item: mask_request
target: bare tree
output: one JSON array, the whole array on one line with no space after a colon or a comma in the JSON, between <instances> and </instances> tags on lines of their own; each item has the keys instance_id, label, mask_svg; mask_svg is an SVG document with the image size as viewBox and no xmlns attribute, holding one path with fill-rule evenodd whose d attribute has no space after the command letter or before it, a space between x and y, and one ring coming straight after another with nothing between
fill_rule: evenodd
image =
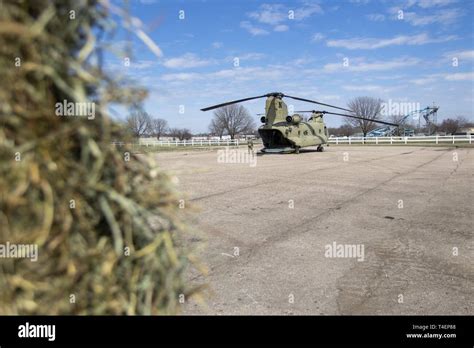
<instances>
[{"instance_id":1,"label":"bare tree","mask_svg":"<svg viewBox=\"0 0 474 348\"><path fill-rule=\"evenodd\" d=\"M168 125L167 121L163 119L158 118L156 119L152 119L150 125L150 133L159 140L161 136L165 134L168 129Z\"/></svg>"},{"instance_id":2,"label":"bare tree","mask_svg":"<svg viewBox=\"0 0 474 348\"><path fill-rule=\"evenodd\" d=\"M215 135L220 137L221 139L224 134L226 129L224 124L219 118L215 117L211 120L211 122L209 126L209 131L211 135Z\"/></svg>"},{"instance_id":3,"label":"bare tree","mask_svg":"<svg viewBox=\"0 0 474 348\"><path fill-rule=\"evenodd\" d=\"M176 138L181 141L182 140L186 140L191 138L192 136L192 134L189 129L183 128L171 128L169 131L169 135L173 137L174 138Z\"/></svg>"},{"instance_id":4,"label":"bare tree","mask_svg":"<svg viewBox=\"0 0 474 348\"><path fill-rule=\"evenodd\" d=\"M355 133L355 128L348 124L344 124L337 128L329 128L328 130L330 135L341 136L349 136Z\"/></svg>"},{"instance_id":5,"label":"bare tree","mask_svg":"<svg viewBox=\"0 0 474 348\"><path fill-rule=\"evenodd\" d=\"M213 120L218 127L222 126L227 132L231 137L233 140L237 134L246 133L253 134L256 126L254 121L250 115L246 108L240 105L232 104L220 108L215 111Z\"/></svg>"},{"instance_id":6,"label":"bare tree","mask_svg":"<svg viewBox=\"0 0 474 348\"><path fill-rule=\"evenodd\" d=\"M468 127L472 127L472 124L466 117L462 116L457 116L456 119L458 121L460 129L461 128Z\"/></svg>"},{"instance_id":7,"label":"bare tree","mask_svg":"<svg viewBox=\"0 0 474 348\"><path fill-rule=\"evenodd\" d=\"M452 134L456 133L459 129L465 127L469 127L471 123L464 117L462 116L457 116L459 117L446 119L436 128L440 131L445 132L448 134Z\"/></svg>"},{"instance_id":8,"label":"bare tree","mask_svg":"<svg viewBox=\"0 0 474 348\"><path fill-rule=\"evenodd\" d=\"M351 118L346 118L345 122L351 126L360 128L365 137L368 132L376 128L376 124L370 120L381 120L382 100L380 99L369 97L358 97L348 102L348 107L353 111L356 116L363 117L369 119L369 120L363 120Z\"/></svg>"},{"instance_id":9,"label":"bare tree","mask_svg":"<svg viewBox=\"0 0 474 348\"><path fill-rule=\"evenodd\" d=\"M132 112L127 116L126 121L126 126L131 133L134 137L138 138L148 133L150 129L150 125L151 119L148 113L140 109L136 108L130 111Z\"/></svg>"}]
</instances>

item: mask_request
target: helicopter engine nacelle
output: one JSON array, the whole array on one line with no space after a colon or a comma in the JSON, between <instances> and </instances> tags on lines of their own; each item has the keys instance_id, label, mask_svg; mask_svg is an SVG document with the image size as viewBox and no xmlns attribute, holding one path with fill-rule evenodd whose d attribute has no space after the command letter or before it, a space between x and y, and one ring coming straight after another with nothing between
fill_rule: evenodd
<instances>
[{"instance_id":1,"label":"helicopter engine nacelle","mask_svg":"<svg viewBox=\"0 0 474 348\"><path fill-rule=\"evenodd\" d=\"M298 124L302 121L302 117L300 115L296 114L295 114L291 116L290 115L286 117L286 121L289 123Z\"/></svg>"}]
</instances>

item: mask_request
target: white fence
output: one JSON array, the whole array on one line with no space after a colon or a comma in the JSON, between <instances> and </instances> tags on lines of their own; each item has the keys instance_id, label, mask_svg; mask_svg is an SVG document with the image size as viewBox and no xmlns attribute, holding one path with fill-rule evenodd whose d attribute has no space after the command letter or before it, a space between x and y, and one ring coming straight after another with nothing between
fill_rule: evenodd
<instances>
[{"instance_id":1,"label":"white fence","mask_svg":"<svg viewBox=\"0 0 474 348\"><path fill-rule=\"evenodd\" d=\"M452 144L467 143L472 144L474 136L470 135L439 136L411 136L373 137L347 137L329 138L328 143L333 144L357 145L364 144L414 144L418 143L439 144Z\"/></svg>"},{"instance_id":2,"label":"white fence","mask_svg":"<svg viewBox=\"0 0 474 348\"><path fill-rule=\"evenodd\" d=\"M382 137L347 137L329 138L329 144L344 145L377 144L407 144L414 144L418 143L433 144L457 144L464 143L473 144L474 136L470 135L438 136L411 136L406 137L402 136ZM131 144L135 147L180 147L178 146L187 147L223 146L236 146L248 144L247 143L246 139L222 140L217 139L213 140L188 140L178 141L180 140L151 141L141 144ZM120 142L113 142L112 144L116 146L122 146L126 143ZM254 145L261 145L261 140L254 141Z\"/></svg>"},{"instance_id":3,"label":"white fence","mask_svg":"<svg viewBox=\"0 0 474 348\"><path fill-rule=\"evenodd\" d=\"M162 147L195 146L193 147L200 146L239 146L239 144L247 144L246 140L241 140L237 139L231 140L213 139L215 140L166 140L162 141L158 140L153 141L149 141L139 144L132 144L136 146L149 147L154 147L158 146ZM112 144L116 146L122 146L126 144L123 142L113 142Z\"/></svg>"}]
</instances>

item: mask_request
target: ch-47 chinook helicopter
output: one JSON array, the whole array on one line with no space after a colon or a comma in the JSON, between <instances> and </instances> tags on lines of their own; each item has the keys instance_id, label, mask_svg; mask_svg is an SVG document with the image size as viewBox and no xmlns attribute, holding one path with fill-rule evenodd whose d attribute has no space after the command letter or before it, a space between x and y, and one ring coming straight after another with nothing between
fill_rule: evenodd
<instances>
[{"instance_id":1,"label":"ch-47 chinook helicopter","mask_svg":"<svg viewBox=\"0 0 474 348\"><path fill-rule=\"evenodd\" d=\"M327 128L323 120L323 115L328 114L365 120L399 127L395 124L356 116L325 111L296 111L293 115L288 115L288 111L287 106L282 99L285 97L297 100L321 105L346 111L352 113L352 110L347 109L307 99L291 96L278 92L274 92L263 95L231 101L201 109L201 111L206 111L250 100L266 97L265 115L260 118L263 125L259 127L258 131L263 141L264 148L260 151L267 153L299 153L300 147L317 146L317 151L321 152L324 150L323 145L327 144L329 135ZM311 115L306 122L299 113L305 113L310 112Z\"/></svg>"}]
</instances>

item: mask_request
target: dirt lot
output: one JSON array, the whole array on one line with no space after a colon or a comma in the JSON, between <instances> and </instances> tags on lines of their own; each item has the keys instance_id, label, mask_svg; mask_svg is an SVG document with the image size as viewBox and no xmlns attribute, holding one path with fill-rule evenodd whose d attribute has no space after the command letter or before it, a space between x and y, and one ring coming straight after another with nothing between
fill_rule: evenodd
<instances>
[{"instance_id":1,"label":"dirt lot","mask_svg":"<svg viewBox=\"0 0 474 348\"><path fill-rule=\"evenodd\" d=\"M258 156L255 167L249 164L223 163L217 151L199 152L159 153L156 157L163 167L175 173L179 180L179 188L187 194L187 199L200 209L195 226L203 232L189 241L202 249L201 258L211 270L207 279L188 274L194 283L208 282L212 291L205 308L189 300L183 313L193 314L474 314L474 243L474 148L330 146L325 152L305 151L299 154ZM347 250L336 258L327 253L335 244L337 248L353 245L364 252L356 257Z\"/></svg>"}]
</instances>

